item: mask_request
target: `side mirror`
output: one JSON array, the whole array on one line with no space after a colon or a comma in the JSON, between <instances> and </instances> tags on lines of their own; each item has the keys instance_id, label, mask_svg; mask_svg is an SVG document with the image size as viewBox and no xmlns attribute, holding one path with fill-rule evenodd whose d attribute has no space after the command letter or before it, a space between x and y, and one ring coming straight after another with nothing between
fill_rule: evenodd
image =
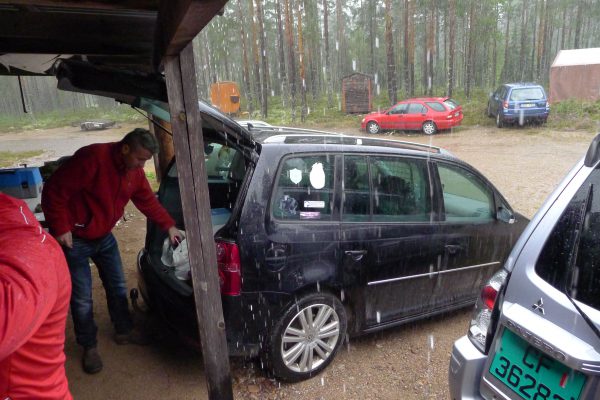
<instances>
[{"instance_id":1,"label":"side mirror","mask_svg":"<svg viewBox=\"0 0 600 400\"><path fill-rule=\"evenodd\" d=\"M496 218L501 221L505 222L509 224L513 224L515 222L515 218L513 213L507 208L502 206L499 206L496 214Z\"/></svg>"}]
</instances>

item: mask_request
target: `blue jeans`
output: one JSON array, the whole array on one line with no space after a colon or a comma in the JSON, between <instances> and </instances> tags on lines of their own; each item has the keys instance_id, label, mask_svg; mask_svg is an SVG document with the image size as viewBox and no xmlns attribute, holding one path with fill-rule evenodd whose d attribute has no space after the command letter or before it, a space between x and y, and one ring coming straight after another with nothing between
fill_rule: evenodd
<instances>
[{"instance_id":1,"label":"blue jeans","mask_svg":"<svg viewBox=\"0 0 600 400\"><path fill-rule=\"evenodd\" d=\"M110 316L115 328L116 334L127 333L131 330L133 325L128 306L127 289L124 277L121 258L116 240L111 233L99 239L91 240L73 237L73 248L62 247L70 270L72 285L72 294L70 304L77 343L86 348L95 347L97 343L97 328L93 315L92 282L91 270L89 261L90 257L97 268L106 293L107 303Z\"/></svg>"}]
</instances>

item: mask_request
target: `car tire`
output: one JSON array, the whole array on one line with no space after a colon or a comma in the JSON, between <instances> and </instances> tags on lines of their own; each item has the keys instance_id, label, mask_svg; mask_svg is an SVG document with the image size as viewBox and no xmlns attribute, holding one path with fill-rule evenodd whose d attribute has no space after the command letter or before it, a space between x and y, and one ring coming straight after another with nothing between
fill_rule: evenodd
<instances>
[{"instance_id":1,"label":"car tire","mask_svg":"<svg viewBox=\"0 0 600 400\"><path fill-rule=\"evenodd\" d=\"M373 121L371 121L367 123L366 128L367 133L373 134L377 134L380 133L381 129L379 125L375 122Z\"/></svg>"},{"instance_id":2,"label":"car tire","mask_svg":"<svg viewBox=\"0 0 600 400\"><path fill-rule=\"evenodd\" d=\"M502 128L504 126L504 122L502 117L499 112L496 116L496 124L497 128Z\"/></svg>"},{"instance_id":3,"label":"car tire","mask_svg":"<svg viewBox=\"0 0 600 400\"><path fill-rule=\"evenodd\" d=\"M432 121L427 121L423 123L422 128L422 132L426 135L432 135L436 133L437 132L437 128L434 122Z\"/></svg>"},{"instance_id":4,"label":"car tire","mask_svg":"<svg viewBox=\"0 0 600 400\"><path fill-rule=\"evenodd\" d=\"M275 377L290 382L296 382L307 379L321 372L334 358L342 343L346 333L347 321L345 308L336 297L328 293L311 293L301 298L289 306L274 325L269 338L268 349L268 363Z\"/></svg>"}]
</instances>

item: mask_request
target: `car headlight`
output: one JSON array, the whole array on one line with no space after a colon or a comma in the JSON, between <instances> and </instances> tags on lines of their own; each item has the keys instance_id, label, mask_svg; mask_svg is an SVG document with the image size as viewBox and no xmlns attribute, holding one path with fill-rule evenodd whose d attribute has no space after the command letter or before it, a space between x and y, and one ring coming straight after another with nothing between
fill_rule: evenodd
<instances>
[{"instance_id":1,"label":"car headlight","mask_svg":"<svg viewBox=\"0 0 600 400\"><path fill-rule=\"evenodd\" d=\"M489 335L489 330L492 320L492 313L499 293L506 282L508 274L506 270L502 269L489 279L486 285L482 288L481 293L477 300L470 324L468 336L472 343L484 354L488 340L493 340L493 335Z\"/></svg>"},{"instance_id":2,"label":"car headlight","mask_svg":"<svg viewBox=\"0 0 600 400\"><path fill-rule=\"evenodd\" d=\"M361 122L363 125L365 122L366 118L363 118Z\"/></svg>"}]
</instances>

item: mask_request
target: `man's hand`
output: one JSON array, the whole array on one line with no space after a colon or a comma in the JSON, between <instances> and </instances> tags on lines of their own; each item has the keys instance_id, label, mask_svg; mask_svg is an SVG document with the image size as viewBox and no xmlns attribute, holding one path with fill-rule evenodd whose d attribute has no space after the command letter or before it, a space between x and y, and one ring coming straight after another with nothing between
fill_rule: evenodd
<instances>
[{"instance_id":1,"label":"man's hand","mask_svg":"<svg viewBox=\"0 0 600 400\"><path fill-rule=\"evenodd\" d=\"M72 248L73 244L72 234L70 231L56 237L56 239L61 245L66 247L68 248Z\"/></svg>"},{"instance_id":2,"label":"man's hand","mask_svg":"<svg viewBox=\"0 0 600 400\"><path fill-rule=\"evenodd\" d=\"M170 228L169 227L168 234L170 239L171 245L175 245L181 242L183 238L183 234L174 226Z\"/></svg>"}]
</instances>

